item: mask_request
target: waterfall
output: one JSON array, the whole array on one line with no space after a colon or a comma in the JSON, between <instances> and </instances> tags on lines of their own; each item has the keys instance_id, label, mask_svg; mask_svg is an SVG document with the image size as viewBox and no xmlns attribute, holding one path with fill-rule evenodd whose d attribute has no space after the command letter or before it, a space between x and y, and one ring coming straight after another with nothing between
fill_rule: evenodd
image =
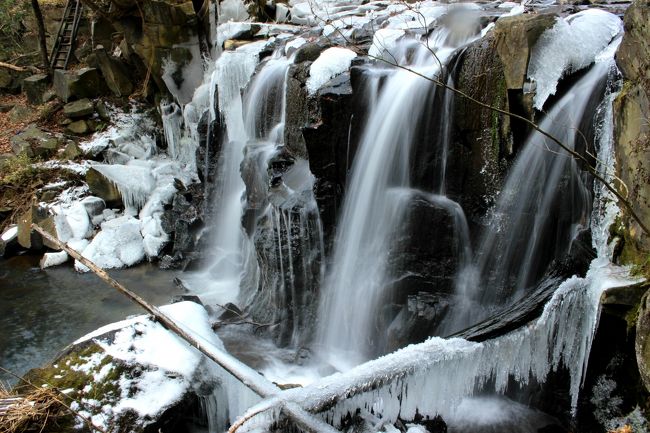
<instances>
[{"instance_id":1,"label":"waterfall","mask_svg":"<svg viewBox=\"0 0 650 433\"><path fill-rule=\"evenodd\" d=\"M626 270L610 263L613 246L608 244L608 230L618 212L615 198L601 183L594 185L594 202L589 223L593 234L593 244L598 253L585 277L571 277L559 286L540 317L528 325L499 337L478 344L457 338L445 339L435 337L356 367L342 374L333 375L305 388L292 390L285 397L300 402L306 407L326 408L325 418L336 426L349 414L359 409L381 415L383 423L404 419L412 419L418 414L430 415L439 414L448 422L461 419L467 397L489 393L504 394L514 383L521 387L531 383L543 383L551 372L564 369L568 372L572 414L576 411L579 393L587 370L588 357L600 314L600 298L605 289L631 283ZM617 77L613 58L598 63L571 88L564 105L584 103L586 98L578 92L600 94L597 83L609 77L609 90L591 118L600 128L594 140L598 163L597 172L610 182L613 178L613 103L616 96L611 79ZM549 112L549 118L559 121L566 115L566 107ZM352 396L341 400L331 407L326 403L334 401L336 395ZM376 387L372 385L377 377L382 379ZM535 141L528 141L529 148L536 146Z\"/></svg>"},{"instance_id":2,"label":"waterfall","mask_svg":"<svg viewBox=\"0 0 650 433\"><path fill-rule=\"evenodd\" d=\"M578 162L547 137L535 130L530 136L509 175L478 249L477 272L481 277L472 284L481 291L474 294L474 299L487 314L497 308L522 297L544 272L552 259L560 260L567 252L578 231L589 228L592 199L586 176L582 171ZM572 150L583 153L592 128L594 107L600 100L610 65L606 62L599 62L556 103L541 123L540 128L559 140Z\"/></svg>"},{"instance_id":3,"label":"waterfall","mask_svg":"<svg viewBox=\"0 0 650 433\"><path fill-rule=\"evenodd\" d=\"M200 142L199 124L207 119L207 135L204 166L206 185L211 147L220 145L211 142L211 129L217 120L225 132L219 149L216 177L206 213L211 220L209 234L211 248L207 265L202 270L184 274L183 279L187 286L209 304L238 303L261 322L280 323L279 342L297 347L305 341L313 314L311 304L322 279L324 259L323 234L318 210L312 190L314 181L307 161L288 154L284 147L287 73L294 58L285 56L282 44L258 67L260 52L268 44L263 41L250 43L235 50L222 52L191 101L182 111L175 104L161 103L164 128L170 152L178 154L184 140ZM178 131L181 124L185 127L183 134Z\"/></svg>"},{"instance_id":4,"label":"waterfall","mask_svg":"<svg viewBox=\"0 0 650 433\"><path fill-rule=\"evenodd\" d=\"M245 45L234 51L226 51L217 59L214 70L210 78L211 87L209 108L212 122L217 119L214 107L218 107L220 117L225 127L225 135L218 163L218 176L212 201L215 209L213 227L212 250L213 258L203 271L187 276L188 285L207 302L225 303L237 301L245 257L245 238L241 227L242 207L242 198L245 191L245 185L241 177L240 169L245 147L249 138L244 119L245 108L242 99L241 93L251 78L259 61L259 54L266 44L266 40Z\"/></svg>"},{"instance_id":5,"label":"waterfall","mask_svg":"<svg viewBox=\"0 0 650 433\"><path fill-rule=\"evenodd\" d=\"M386 287L392 277L388 264L393 236L404 217L404 210L390 193L393 188L410 188L411 151L416 142L413 125L420 118L412 114L425 112L437 89L431 82L409 71L400 69L381 69L380 73L372 72L367 89L378 89L379 93L367 98L376 102L369 115L358 152L353 163L352 173L338 225L331 268L327 275L319 312L318 337L319 349L332 365L340 369L346 369L375 355L380 344L375 338L374 321L380 305L387 298ZM397 64L406 65L426 77L440 77L442 70L458 48L476 38L476 33L463 32L463 38L445 26L437 28L426 42L409 39L398 43L392 55Z\"/></svg>"}]
</instances>

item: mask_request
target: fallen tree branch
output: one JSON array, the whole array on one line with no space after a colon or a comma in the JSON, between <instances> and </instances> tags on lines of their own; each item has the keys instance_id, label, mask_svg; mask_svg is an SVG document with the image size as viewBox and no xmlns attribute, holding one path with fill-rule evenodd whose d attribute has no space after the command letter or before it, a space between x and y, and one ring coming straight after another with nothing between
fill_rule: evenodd
<instances>
[{"instance_id":1,"label":"fallen tree branch","mask_svg":"<svg viewBox=\"0 0 650 433\"><path fill-rule=\"evenodd\" d=\"M0 67L12 70L19 72L27 72L38 73L42 72L41 70L35 67L31 66L27 66L23 67L4 62L0 62Z\"/></svg>"},{"instance_id":2,"label":"fallen tree branch","mask_svg":"<svg viewBox=\"0 0 650 433\"><path fill-rule=\"evenodd\" d=\"M201 342L175 322L168 316L136 294L112 278L102 269L93 262L65 244L37 225L32 223L32 229L90 269L105 282L137 304L150 314L164 327L184 340L233 376L243 384L261 397L266 398L276 397L282 393L281 389L258 373L229 354L220 350L208 342ZM296 424L310 432L319 433L335 433L338 431L328 424L310 414L301 407L295 404L285 404L283 410Z\"/></svg>"}]
</instances>

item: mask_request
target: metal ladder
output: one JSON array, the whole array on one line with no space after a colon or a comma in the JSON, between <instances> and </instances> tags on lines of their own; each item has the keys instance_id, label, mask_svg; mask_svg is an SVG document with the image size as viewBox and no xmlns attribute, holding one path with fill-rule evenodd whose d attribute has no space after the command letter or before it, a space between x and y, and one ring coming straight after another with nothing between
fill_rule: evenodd
<instances>
[{"instance_id":1,"label":"metal ladder","mask_svg":"<svg viewBox=\"0 0 650 433\"><path fill-rule=\"evenodd\" d=\"M68 0L65 9L54 46L51 53L50 64L52 69L66 69L73 50L73 45L77 36L77 32L82 13L83 6L80 0Z\"/></svg>"}]
</instances>

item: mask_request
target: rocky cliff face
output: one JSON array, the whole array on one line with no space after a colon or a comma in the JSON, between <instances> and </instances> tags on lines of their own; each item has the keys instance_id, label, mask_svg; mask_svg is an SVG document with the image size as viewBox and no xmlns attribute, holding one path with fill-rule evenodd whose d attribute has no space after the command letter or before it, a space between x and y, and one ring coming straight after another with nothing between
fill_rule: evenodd
<instances>
[{"instance_id":1,"label":"rocky cliff face","mask_svg":"<svg viewBox=\"0 0 650 433\"><path fill-rule=\"evenodd\" d=\"M194 89L200 84L202 77L201 43L205 41L202 26L203 21L199 16L192 1L173 0L151 1L142 2L141 6L135 7L132 2L113 1L115 10L112 14L116 17L110 21L124 37L124 43L120 46L123 52L133 60L137 60L137 64L144 76L149 74L163 93L167 88L182 104L190 101ZM203 49L208 49L205 44Z\"/></svg>"},{"instance_id":2,"label":"rocky cliff face","mask_svg":"<svg viewBox=\"0 0 650 433\"><path fill-rule=\"evenodd\" d=\"M623 87L616 101L615 110L615 133L617 166L618 174L628 193L628 199L637 214L646 226L650 225L650 44L650 1L640 0L632 4L625 15L625 34L617 55L617 62L625 80ZM623 263L635 265L635 269L642 272L646 277L650 274L650 236L643 231L637 222L624 212L614 230L620 237L621 242L618 260ZM638 310L636 325L636 358L641 378L646 388L650 391L650 311L647 293L640 304L634 303L631 314Z\"/></svg>"},{"instance_id":3,"label":"rocky cliff face","mask_svg":"<svg viewBox=\"0 0 650 433\"><path fill-rule=\"evenodd\" d=\"M615 113L615 131L617 166L619 175L628 193L628 199L645 225L650 227L650 42L650 3L646 0L634 2L625 15L625 34L617 55L617 62L625 78L624 86L616 102ZM620 229L624 242L621 252L620 260L624 263L632 263L643 266L648 269L648 255L650 251L650 237L642 231L638 223L628 216L623 216Z\"/></svg>"}]
</instances>

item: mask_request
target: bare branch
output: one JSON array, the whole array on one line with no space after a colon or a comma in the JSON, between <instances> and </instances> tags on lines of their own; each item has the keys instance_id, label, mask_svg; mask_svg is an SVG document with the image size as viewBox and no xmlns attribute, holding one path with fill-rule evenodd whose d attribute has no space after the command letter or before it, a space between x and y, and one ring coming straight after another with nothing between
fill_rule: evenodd
<instances>
[{"instance_id":1,"label":"bare branch","mask_svg":"<svg viewBox=\"0 0 650 433\"><path fill-rule=\"evenodd\" d=\"M437 86L444 88L469 101L479 106L497 113L505 115L523 122L536 131L556 144L576 160L582 162L589 173L618 199L628 213L637 223L646 234L650 237L650 229L641 219L634 210L632 205L623 194L597 171L586 157L575 151L531 120L525 117L504 109L485 103L454 87L442 81L436 77L430 77L412 68L400 64L396 61L392 62L382 57L374 56L367 53L349 41L339 28L334 29L352 49L361 55L369 58L409 72L432 83ZM440 61L436 56L435 58Z\"/></svg>"}]
</instances>

